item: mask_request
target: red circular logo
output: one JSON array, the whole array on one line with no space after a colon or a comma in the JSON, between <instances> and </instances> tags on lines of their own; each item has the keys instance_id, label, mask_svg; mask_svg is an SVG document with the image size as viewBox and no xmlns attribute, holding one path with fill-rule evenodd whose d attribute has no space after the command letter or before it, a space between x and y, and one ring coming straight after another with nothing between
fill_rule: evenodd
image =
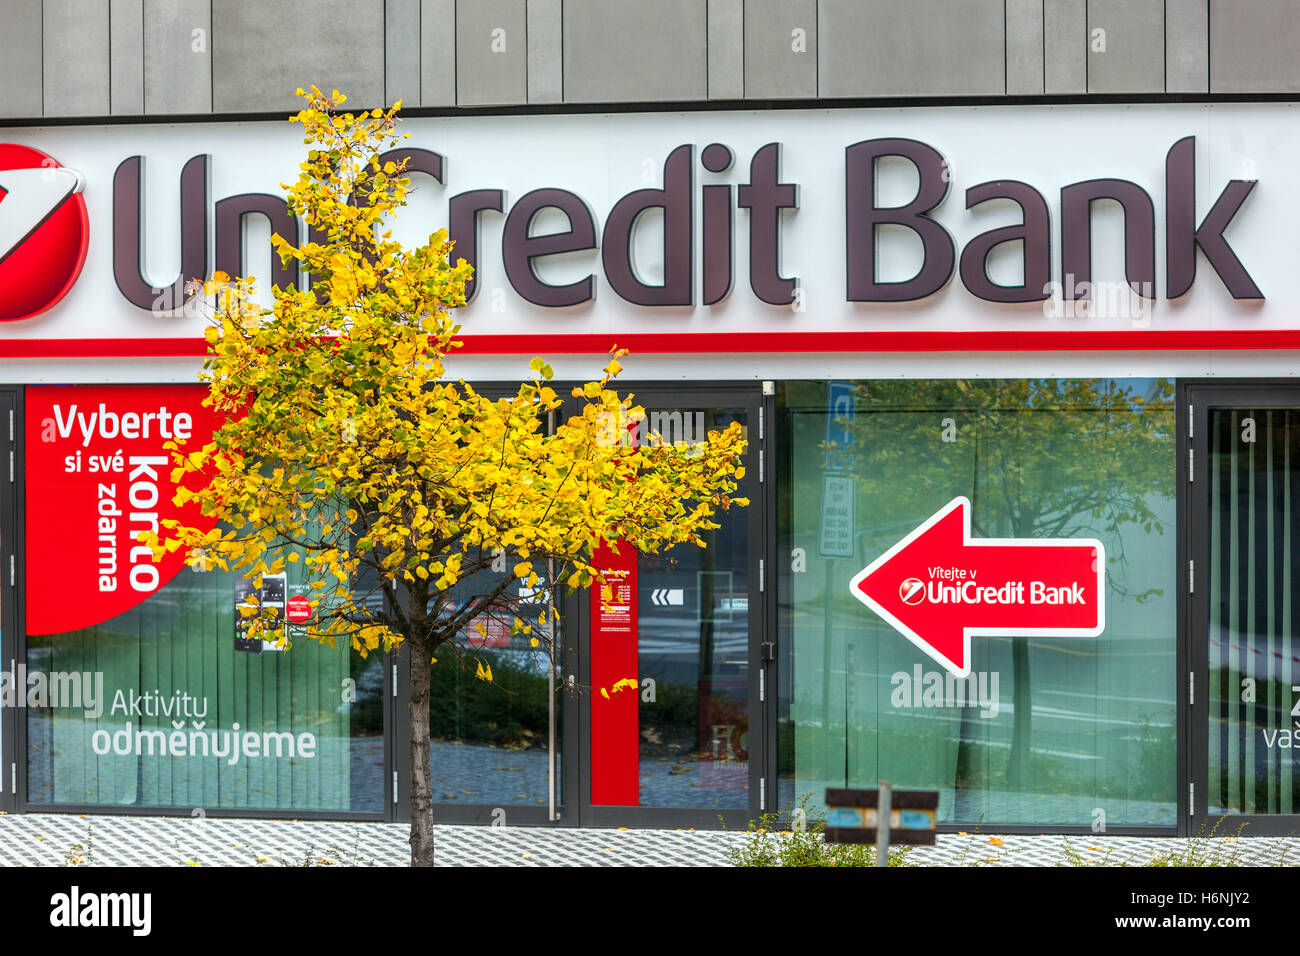
<instances>
[{"instance_id":1,"label":"red circular logo","mask_svg":"<svg viewBox=\"0 0 1300 956\"><path fill-rule=\"evenodd\" d=\"M288 598L286 606L286 617L289 622L298 623L307 621L312 616L312 607L309 599L302 595L296 595Z\"/></svg>"},{"instance_id":2,"label":"red circular logo","mask_svg":"<svg viewBox=\"0 0 1300 956\"><path fill-rule=\"evenodd\" d=\"M89 233L87 211L82 193L82 177L40 151L25 146L0 143L0 322L30 318L51 308L68 293L81 271L87 254Z\"/></svg>"},{"instance_id":3,"label":"red circular logo","mask_svg":"<svg viewBox=\"0 0 1300 956\"><path fill-rule=\"evenodd\" d=\"M909 577L901 582L899 586L899 595L903 603L910 605L918 604L925 599L926 593L924 582L915 577Z\"/></svg>"}]
</instances>

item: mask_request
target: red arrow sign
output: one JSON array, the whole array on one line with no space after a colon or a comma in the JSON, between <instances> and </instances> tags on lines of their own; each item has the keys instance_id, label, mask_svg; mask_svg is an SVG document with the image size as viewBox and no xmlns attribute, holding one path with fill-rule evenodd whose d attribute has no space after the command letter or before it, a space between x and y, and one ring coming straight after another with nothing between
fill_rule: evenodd
<instances>
[{"instance_id":1,"label":"red arrow sign","mask_svg":"<svg viewBox=\"0 0 1300 956\"><path fill-rule=\"evenodd\" d=\"M970 639L972 635L1060 636L1095 637L1104 631L1104 546L1096 539L970 539L969 500L957 497L850 581L851 593L952 674L962 679L970 674Z\"/></svg>"}]
</instances>

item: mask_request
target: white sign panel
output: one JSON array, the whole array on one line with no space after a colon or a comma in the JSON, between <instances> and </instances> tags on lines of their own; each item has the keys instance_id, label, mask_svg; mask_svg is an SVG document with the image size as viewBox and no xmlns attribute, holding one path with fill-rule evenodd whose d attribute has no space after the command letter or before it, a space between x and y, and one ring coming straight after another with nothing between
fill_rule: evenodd
<instances>
[{"instance_id":1,"label":"white sign panel","mask_svg":"<svg viewBox=\"0 0 1300 956\"><path fill-rule=\"evenodd\" d=\"M476 259L475 297L460 315L470 350L536 352L548 338L570 352L616 340L660 352L804 351L1061 348L1241 347L1223 336L1300 331L1300 294L1294 280L1300 249L1300 114L1292 103L1267 104L1019 106L414 118L403 122L404 146L439 156L441 178L415 173L416 191L397 223L398 238L416 244L459 216L458 253ZM272 263L267 216L305 153L299 127L281 122L5 129L0 142L37 150L77 175L89 233L83 269L61 300L30 317L0 322L0 355L33 355L71 341L135 340L144 355L160 341L199 342L204 320L165 297L188 261L213 271L224 251L267 285ZM203 188L182 236L181 182L187 168L192 189ZM0 199L0 236L10 207L27 216L39 203ZM141 288L157 290L156 301L140 304ZM1044 336L1063 333L1070 344L1052 346ZM1285 339L1256 339L1259 346L1286 347Z\"/></svg>"}]
</instances>

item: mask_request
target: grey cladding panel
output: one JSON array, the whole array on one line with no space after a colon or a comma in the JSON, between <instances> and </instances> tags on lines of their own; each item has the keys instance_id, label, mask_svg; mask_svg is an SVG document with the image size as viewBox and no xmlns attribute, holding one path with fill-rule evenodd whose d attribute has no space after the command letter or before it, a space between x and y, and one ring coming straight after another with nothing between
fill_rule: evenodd
<instances>
[{"instance_id":1,"label":"grey cladding panel","mask_svg":"<svg viewBox=\"0 0 1300 956\"><path fill-rule=\"evenodd\" d=\"M457 3L456 22L456 57L457 101L459 105L514 105L527 103L527 20L525 0L475 0L468 2Z\"/></svg>"},{"instance_id":2,"label":"grey cladding panel","mask_svg":"<svg viewBox=\"0 0 1300 956\"><path fill-rule=\"evenodd\" d=\"M744 94L744 13L743 0L707 0L707 15L708 95L710 99L740 99Z\"/></svg>"},{"instance_id":3,"label":"grey cladding panel","mask_svg":"<svg viewBox=\"0 0 1300 956\"><path fill-rule=\"evenodd\" d=\"M45 0L43 10L43 90L44 112L45 116L101 116L110 114L109 5L101 0Z\"/></svg>"},{"instance_id":4,"label":"grey cladding panel","mask_svg":"<svg viewBox=\"0 0 1300 956\"><path fill-rule=\"evenodd\" d=\"M744 12L745 54L745 97L765 99L792 98L814 98L817 94L817 0L745 0Z\"/></svg>"},{"instance_id":5,"label":"grey cladding panel","mask_svg":"<svg viewBox=\"0 0 1300 956\"><path fill-rule=\"evenodd\" d=\"M384 101L387 106L399 99L407 106L415 106L420 104L420 70L421 44L420 23L421 15L420 0L385 0L385 86Z\"/></svg>"},{"instance_id":6,"label":"grey cladding panel","mask_svg":"<svg viewBox=\"0 0 1300 956\"><path fill-rule=\"evenodd\" d=\"M217 112L261 110L295 110L302 104L294 89L315 84L327 92L335 88L349 96L348 107L366 108L384 104L384 0L280 0L272 5L258 0L223 0L214 4L212 13L213 105Z\"/></svg>"},{"instance_id":7,"label":"grey cladding panel","mask_svg":"<svg viewBox=\"0 0 1300 956\"><path fill-rule=\"evenodd\" d=\"M1042 0L1006 0L1007 39L1006 46L1007 93L1011 95L1041 95L1044 89L1044 10Z\"/></svg>"},{"instance_id":8,"label":"grey cladding panel","mask_svg":"<svg viewBox=\"0 0 1300 956\"><path fill-rule=\"evenodd\" d=\"M42 16L40 0L9 0L5 9L4 29L0 31L0 117L39 117L43 110L42 46L41 25Z\"/></svg>"},{"instance_id":9,"label":"grey cladding panel","mask_svg":"<svg viewBox=\"0 0 1300 956\"><path fill-rule=\"evenodd\" d=\"M527 0L528 59L527 63L528 103L560 103L563 98L562 0Z\"/></svg>"},{"instance_id":10,"label":"grey cladding panel","mask_svg":"<svg viewBox=\"0 0 1300 956\"><path fill-rule=\"evenodd\" d=\"M706 44L707 20L705 0L661 0L653 4L614 2L610 0L564 0L565 102L637 102L705 99L708 95L707 56Z\"/></svg>"},{"instance_id":11,"label":"grey cladding panel","mask_svg":"<svg viewBox=\"0 0 1300 956\"><path fill-rule=\"evenodd\" d=\"M110 0L110 108L113 115L141 115L144 110L143 0Z\"/></svg>"},{"instance_id":12,"label":"grey cladding panel","mask_svg":"<svg viewBox=\"0 0 1300 956\"><path fill-rule=\"evenodd\" d=\"M1044 0L1045 29L1044 56L1045 80L1044 91L1047 95L1082 93L1087 91L1087 0Z\"/></svg>"},{"instance_id":13,"label":"grey cladding panel","mask_svg":"<svg viewBox=\"0 0 1300 956\"><path fill-rule=\"evenodd\" d=\"M1164 38L1165 0L1088 0L1088 89L1095 93L1144 93L1163 92L1165 83Z\"/></svg>"},{"instance_id":14,"label":"grey cladding panel","mask_svg":"<svg viewBox=\"0 0 1300 956\"><path fill-rule=\"evenodd\" d=\"M212 15L209 0L144 0L145 111L149 114L180 114L209 113L212 108Z\"/></svg>"},{"instance_id":15,"label":"grey cladding panel","mask_svg":"<svg viewBox=\"0 0 1300 956\"><path fill-rule=\"evenodd\" d=\"M456 104L455 11L455 0L421 0L420 42L421 46L421 106L448 106Z\"/></svg>"},{"instance_id":16,"label":"grey cladding panel","mask_svg":"<svg viewBox=\"0 0 1300 956\"><path fill-rule=\"evenodd\" d=\"M1209 33L1208 28L1209 0L1166 0L1165 39L1166 61L1166 91L1172 93L1203 93L1209 90Z\"/></svg>"},{"instance_id":17,"label":"grey cladding panel","mask_svg":"<svg viewBox=\"0 0 1300 956\"><path fill-rule=\"evenodd\" d=\"M1248 4L1237 0L1210 0L1210 73L1211 91L1229 93L1300 92L1300 0L1252 0Z\"/></svg>"},{"instance_id":18,"label":"grey cladding panel","mask_svg":"<svg viewBox=\"0 0 1300 956\"><path fill-rule=\"evenodd\" d=\"M889 96L998 95L1005 91L1005 41L1003 0L854 0L819 0L819 94L825 97Z\"/></svg>"}]
</instances>

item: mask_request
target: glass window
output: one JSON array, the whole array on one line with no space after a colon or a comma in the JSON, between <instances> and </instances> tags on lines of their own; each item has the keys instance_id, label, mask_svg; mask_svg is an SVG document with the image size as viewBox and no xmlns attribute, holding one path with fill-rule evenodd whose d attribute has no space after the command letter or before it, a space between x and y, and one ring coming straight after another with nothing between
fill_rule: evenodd
<instances>
[{"instance_id":1,"label":"glass window","mask_svg":"<svg viewBox=\"0 0 1300 956\"><path fill-rule=\"evenodd\" d=\"M437 803L504 806L545 806L549 804L551 667L552 620L550 616L550 591L543 571L533 589L518 581L510 584L508 606L476 615L459 637L459 648L449 645L437 649L431 669L430 706L430 770L433 800ZM500 577L500 572L481 571L460 580L447 599L446 612L456 611L475 594L486 593ZM532 627L529 632L511 633L515 617ZM501 568L512 567L520 558L510 554L502 558ZM556 744L562 739L557 699ZM557 800L562 766L556 754ZM555 634L557 648L563 635Z\"/></svg>"},{"instance_id":2,"label":"glass window","mask_svg":"<svg viewBox=\"0 0 1300 956\"><path fill-rule=\"evenodd\" d=\"M1175 419L1172 383L1164 380L1078 380L789 382L778 391L779 495L780 796L783 809L807 796L820 807L826 786L873 786L881 779L900 787L939 790L941 822L1060 825L1173 825L1175 821ZM1106 628L1099 638L972 637L971 677L958 681L849 593L850 579L957 496L970 499L972 537L1100 538L1107 554Z\"/></svg>"},{"instance_id":3,"label":"glass window","mask_svg":"<svg viewBox=\"0 0 1300 956\"><path fill-rule=\"evenodd\" d=\"M1300 499L1300 413L1290 408L1209 408L1209 458L1206 478L1209 498L1209 600L1208 800L1210 813L1292 814L1300 807L1300 774L1297 770L1296 700L1300 686L1300 652L1294 638L1300 630L1300 604L1295 599L1300 540L1295 532L1297 503Z\"/></svg>"},{"instance_id":4,"label":"glass window","mask_svg":"<svg viewBox=\"0 0 1300 956\"><path fill-rule=\"evenodd\" d=\"M383 659L377 654L364 660L341 641L333 648L303 637L285 649L242 637L236 605L245 599L252 585L238 573L185 569L146 601L108 621L68 633L28 637L27 672L47 676L47 697L27 709L28 800L39 804L384 812ZM260 599L268 606L302 590L302 564L289 564L287 576L267 576Z\"/></svg>"}]
</instances>

